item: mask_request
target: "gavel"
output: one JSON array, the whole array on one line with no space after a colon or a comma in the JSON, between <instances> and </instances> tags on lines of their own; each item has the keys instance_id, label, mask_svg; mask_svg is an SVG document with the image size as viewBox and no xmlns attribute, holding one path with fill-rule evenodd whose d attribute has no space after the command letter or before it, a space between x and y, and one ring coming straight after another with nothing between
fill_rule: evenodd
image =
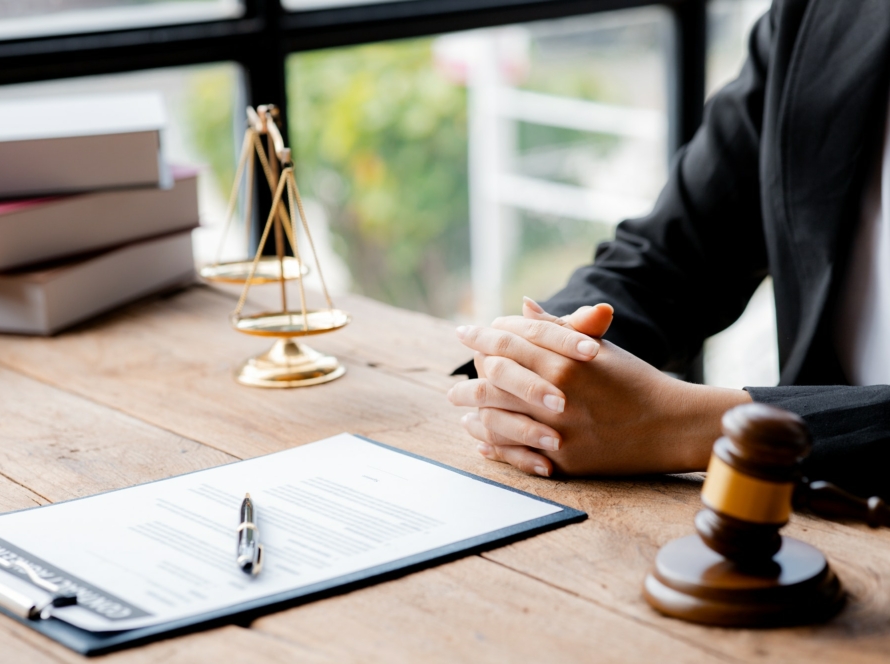
<instances>
[{"instance_id":1,"label":"gavel","mask_svg":"<svg viewBox=\"0 0 890 664\"><path fill-rule=\"evenodd\" d=\"M844 596L840 583L822 554L814 547L779 533L794 509L807 509L821 516L862 521L873 527L890 525L890 510L880 497L861 499L825 481L810 481L802 475L802 463L813 445L804 421L796 415L767 405L754 403L736 407L725 414L722 421L723 436L715 442L702 493L703 508L694 519L697 534L675 540L662 547L644 585L644 596L652 606L663 613L689 621L728 626L772 626L807 623L827 619L842 607Z\"/></svg>"}]
</instances>

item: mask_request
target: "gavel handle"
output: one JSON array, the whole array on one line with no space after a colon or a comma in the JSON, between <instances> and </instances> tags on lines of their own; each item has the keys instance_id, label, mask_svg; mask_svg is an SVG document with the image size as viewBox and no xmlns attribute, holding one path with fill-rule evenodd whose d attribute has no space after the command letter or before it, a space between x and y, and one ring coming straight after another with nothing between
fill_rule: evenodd
<instances>
[{"instance_id":1,"label":"gavel handle","mask_svg":"<svg viewBox=\"0 0 890 664\"><path fill-rule=\"evenodd\" d=\"M806 508L818 515L827 518L846 518L866 523L870 527L890 526L890 509L883 499L877 496L866 499L860 498L828 482L822 481L810 481L803 477L794 492L794 508Z\"/></svg>"}]
</instances>

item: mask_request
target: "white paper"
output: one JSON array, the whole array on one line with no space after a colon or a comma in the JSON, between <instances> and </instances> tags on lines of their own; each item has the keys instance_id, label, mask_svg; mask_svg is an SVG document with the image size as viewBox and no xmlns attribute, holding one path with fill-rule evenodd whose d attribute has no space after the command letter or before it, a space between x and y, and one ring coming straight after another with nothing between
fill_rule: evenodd
<instances>
[{"instance_id":1,"label":"white paper","mask_svg":"<svg viewBox=\"0 0 890 664\"><path fill-rule=\"evenodd\" d=\"M78 606L56 609L55 616L91 631L116 631L161 623L220 609L347 575L559 512L560 507L385 448L345 433L322 441L270 455L100 495L0 516L0 558L22 557L43 576L64 586L77 585ZM235 563L236 536L241 500L250 492L265 556L263 571L256 577L247 576Z\"/></svg>"}]
</instances>

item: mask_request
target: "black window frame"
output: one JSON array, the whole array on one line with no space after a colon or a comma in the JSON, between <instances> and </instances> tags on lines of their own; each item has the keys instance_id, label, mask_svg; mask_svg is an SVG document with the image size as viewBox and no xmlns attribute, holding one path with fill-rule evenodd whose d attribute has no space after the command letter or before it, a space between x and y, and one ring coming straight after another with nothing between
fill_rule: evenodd
<instances>
[{"instance_id":1,"label":"black window frame","mask_svg":"<svg viewBox=\"0 0 890 664\"><path fill-rule=\"evenodd\" d=\"M226 61L238 62L246 74L250 104L274 103L286 109L285 62L289 53L437 34L461 30L591 14L606 11L654 5L665 6L671 13L674 25L668 83L668 142L671 153L689 140L700 123L705 96L706 0L439 0L413 0L302 11L286 11L277 0L244 0L244 14L238 18L192 23L28 38L0 41L0 85Z\"/></svg>"}]
</instances>

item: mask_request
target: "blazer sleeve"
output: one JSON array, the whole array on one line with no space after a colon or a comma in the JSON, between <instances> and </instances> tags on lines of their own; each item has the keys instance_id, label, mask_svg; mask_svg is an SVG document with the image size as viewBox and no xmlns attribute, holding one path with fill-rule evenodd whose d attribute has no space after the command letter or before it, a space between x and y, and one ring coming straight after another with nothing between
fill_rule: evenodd
<instances>
[{"instance_id":1,"label":"blazer sleeve","mask_svg":"<svg viewBox=\"0 0 890 664\"><path fill-rule=\"evenodd\" d=\"M886 500L890 498L890 386L804 386L746 387L753 400L788 410L801 416L809 427L813 440L813 450L804 462L804 473L809 479L830 481L847 490L864 497L879 495Z\"/></svg>"},{"instance_id":2,"label":"blazer sleeve","mask_svg":"<svg viewBox=\"0 0 890 664\"><path fill-rule=\"evenodd\" d=\"M750 35L748 58L738 78L716 93L706 106L703 123L689 144L680 150L673 162L668 181L649 216L623 222L617 228L615 239L598 246L593 264L577 269L564 289L541 305L554 315L565 315L584 305L608 302L615 308L615 318L606 338L662 370L683 369L700 350L705 339L728 326L741 315L753 292L769 271L760 205L759 154L768 61L774 28L771 12L760 19Z\"/></svg>"}]
</instances>

